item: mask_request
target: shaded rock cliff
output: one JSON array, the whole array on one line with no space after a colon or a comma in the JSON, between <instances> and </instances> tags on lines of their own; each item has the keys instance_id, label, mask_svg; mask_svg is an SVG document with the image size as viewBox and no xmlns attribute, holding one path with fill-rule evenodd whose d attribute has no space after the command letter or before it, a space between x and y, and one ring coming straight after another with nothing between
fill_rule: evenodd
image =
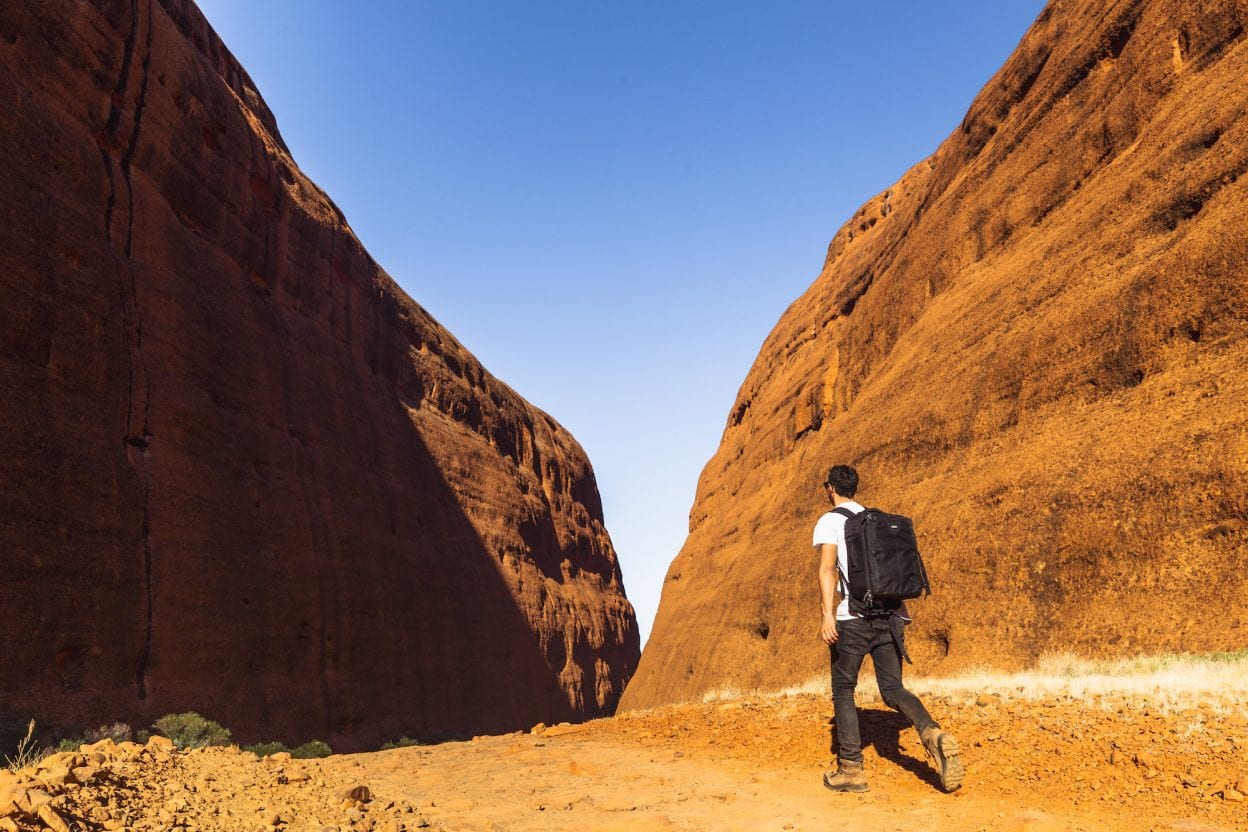
<instances>
[{"instance_id":1,"label":"shaded rock cliff","mask_svg":"<svg viewBox=\"0 0 1248 832\"><path fill-rule=\"evenodd\" d=\"M621 706L638 707L694 697L719 687L778 688L827 673L810 530L827 503L818 484L831 463L853 462L863 476L861 500L915 517L935 595L917 605L909 639L919 670L939 673L975 663L1016 666L1052 650L1098 655L1177 650L1207 651L1248 645L1248 612L1243 597L1248 566L1248 231L1248 46L1248 5L1227 0L1053 0L937 151L864 206L833 238L822 274L779 320L742 386L718 450L701 475L687 542L670 567L652 637Z\"/></svg>"},{"instance_id":2,"label":"shaded rock cliff","mask_svg":"<svg viewBox=\"0 0 1248 832\"><path fill-rule=\"evenodd\" d=\"M254 85L190 0L7 3L0 18L0 202L4 228L0 256L0 551L3 555L0 709L69 727L122 719L140 727L167 712L195 709L228 725L242 741L324 739L343 751L398 737L462 735L611 713L637 661L638 637L587 456L566 431L499 381L387 276L361 247L339 210L295 165Z\"/></svg>"}]
</instances>

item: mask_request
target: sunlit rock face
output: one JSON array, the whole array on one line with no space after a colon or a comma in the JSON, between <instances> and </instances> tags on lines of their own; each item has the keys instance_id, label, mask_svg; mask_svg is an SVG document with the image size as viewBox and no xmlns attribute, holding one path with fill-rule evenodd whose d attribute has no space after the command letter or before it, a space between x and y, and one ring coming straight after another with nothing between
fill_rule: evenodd
<instances>
[{"instance_id":1,"label":"sunlit rock face","mask_svg":"<svg viewBox=\"0 0 1248 832\"><path fill-rule=\"evenodd\" d=\"M725 688L782 688L827 673L810 530L827 503L819 484L830 464L852 462L864 477L861 501L915 517L934 586L932 598L916 605L909 646L923 672L944 672L978 663L1017 666L1045 653L1069 651L1096 656L1241 647L1248 641L1243 575L1248 575L1248 177L1247 6L1236 2L1054 0L940 147L858 211L833 237L822 273L781 318L745 379L716 453L701 476L686 543L668 571L655 629L622 706L641 707Z\"/></svg>"},{"instance_id":2,"label":"sunlit rock face","mask_svg":"<svg viewBox=\"0 0 1248 832\"><path fill-rule=\"evenodd\" d=\"M638 659L638 636L587 457L569 433L498 380L387 276L363 249L338 209L294 164L256 87L189 0L94 2L9 3L0 18L0 205L4 210L0 265L0 545L4 575L0 583L0 710L68 727L123 720L141 728L165 713L194 709L229 726L239 739L326 740L341 751L403 736L456 736L611 713Z\"/></svg>"}]
</instances>

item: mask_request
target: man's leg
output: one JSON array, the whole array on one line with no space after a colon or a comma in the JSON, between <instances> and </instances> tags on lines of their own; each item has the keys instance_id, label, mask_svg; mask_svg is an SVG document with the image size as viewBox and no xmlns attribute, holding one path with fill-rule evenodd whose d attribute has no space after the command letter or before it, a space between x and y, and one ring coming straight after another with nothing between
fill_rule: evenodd
<instances>
[{"instance_id":1,"label":"man's leg","mask_svg":"<svg viewBox=\"0 0 1248 832\"><path fill-rule=\"evenodd\" d=\"M902 681L902 667L900 653L888 632L884 631L880 640L872 646L871 653L877 682L883 701L890 707L904 714L920 733L937 725L918 697L904 688ZM887 641L883 640L883 636L887 636Z\"/></svg>"},{"instance_id":2,"label":"man's leg","mask_svg":"<svg viewBox=\"0 0 1248 832\"><path fill-rule=\"evenodd\" d=\"M953 736L939 727L917 696L905 689L902 683L902 673L900 647L892 641L891 634L886 642L882 640L873 646L871 652L878 685L884 702L907 717L918 731L922 742L938 771L942 789L950 793L960 787L964 774L964 769L960 759L960 750L956 740Z\"/></svg>"},{"instance_id":3,"label":"man's leg","mask_svg":"<svg viewBox=\"0 0 1248 832\"><path fill-rule=\"evenodd\" d=\"M846 650L834 644L831 648L832 664L832 683L834 712L837 740L837 757L841 760L861 763L863 759L858 716L854 698L857 681L864 655L849 651L854 649L854 645L845 645ZM838 627L841 631L844 639L844 627Z\"/></svg>"},{"instance_id":4,"label":"man's leg","mask_svg":"<svg viewBox=\"0 0 1248 832\"><path fill-rule=\"evenodd\" d=\"M837 768L824 774L824 785L831 790L846 792L861 792L869 789L863 770L863 761L858 716L854 696L859 671L868 647L862 621L838 622L838 643L830 647L834 712L837 741Z\"/></svg>"}]
</instances>

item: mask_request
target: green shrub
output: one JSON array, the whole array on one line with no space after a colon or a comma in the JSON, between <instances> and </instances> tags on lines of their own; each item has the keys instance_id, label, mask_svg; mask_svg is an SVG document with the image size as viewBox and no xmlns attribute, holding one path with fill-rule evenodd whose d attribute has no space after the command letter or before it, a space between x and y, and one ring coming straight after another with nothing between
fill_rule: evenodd
<instances>
[{"instance_id":1,"label":"green shrub","mask_svg":"<svg viewBox=\"0 0 1248 832\"><path fill-rule=\"evenodd\" d=\"M282 742L267 742L244 746L242 750L251 752L261 757L269 756L276 753L290 751Z\"/></svg>"},{"instance_id":2,"label":"green shrub","mask_svg":"<svg viewBox=\"0 0 1248 832\"><path fill-rule=\"evenodd\" d=\"M405 736L397 740L388 742L382 745L379 750L389 750L398 748L425 745L421 741Z\"/></svg>"},{"instance_id":3,"label":"green shrub","mask_svg":"<svg viewBox=\"0 0 1248 832\"><path fill-rule=\"evenodd\" d=\"M171 740L178 749L200 748L214 746L227 745L231 737L230 731L214 721L205 718L194 712L188 712L180 714L171 714L158 719L153 726L156 732Z\"/></svg>"},{"instance_id":4,"label":"green shrub","mask_svg":"<svg viewBox=\"0 0 1248 832\"><path fill-rule=\"evenodd\" d=\"M292 758L302 759L321 758L330 756L333 752L328 744L319 740L312 740L301 745L290 751Z\"/></svg>"},{"instance_id":5,"label":"green shrub","mask_svg":"<svg viewBox=\"0 0 1248 832\"><path fill-rule=\"evenodd\" d=\"M74 737L60 739L53 749L53 753L76 752L79 750L80 746L87 743L86 739L82 737Z\"/></svg>"}]
</instances>

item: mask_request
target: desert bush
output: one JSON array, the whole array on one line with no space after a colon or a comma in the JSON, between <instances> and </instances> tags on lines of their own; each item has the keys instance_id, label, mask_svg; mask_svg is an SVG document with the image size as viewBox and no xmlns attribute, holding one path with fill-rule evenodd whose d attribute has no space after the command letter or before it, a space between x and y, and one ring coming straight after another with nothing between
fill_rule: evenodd
<instances>
[{"instance_id":1,"label":"desert bush","mask_svg":"<svg viewBox=\"0 0 1248 832\"><path fill-rule=\"evenodd\" d=\"M133 737L132 728L127 724L119 722L100 726L94 729L88 729L81 735L60 738L54 749L56 753L77 751L83 744L92 744L107 739L117 742L130 741Z\"/></svg>"},{"instance_id":2,"label":"desert bush","mask_svg":"<svg viewBox=\"0 0 1248 832\"><path fill-rule=\"evenodd\" d=\"M389 750L398 748L425 745L421 741L405 736L396 740L388 742L382 745L379 750Z\"/></svg>"},{"instance_id":3,"label":"desert bush","mask_svg":"<svg viewBox=\"0 0 1248 832\"><path fill-rule=\"evenodd\" d=\"M131 727L125 723L118 722L113 724L103 725L85 732L84 739L85 743L93 743L108 739L118 742L129 741L133 740L133 733Z\"/></svg>"},{"instance_id":4,"label":"desert bush","mask_svg":"<svg viewBox=\"0 0 1248 832\"><path fill-rule=\"evenodd\" d=\"M231 737L230 731L214 721L205 718L194 712L188 712L180 714L170 714L160 718L154 723L153 727L157 733L170 739L178 749L201 748L211 746L227 745Z\"/></svg>"},{"instance_id":5,"label":"desert bush","mask_svg":"<svg viewBox=\"0 0 1248 832\"><path fill-rule=\"evenodd\" d=\"M319 740L312 740L301 745L290 751L292 758L302 759L321 758L330 756L333 752L328 744Z\"/></svg>"},{"instance_id":6,"label":"desert bush","mask_svg":"<svg viewBox=\"0 0 1248 832\"><path fill-rule=\"evenodd\" d=\"M261 757L269 756L276 753L290 751L282 742L273 742L259 743L251 745L243 746L243 750L251 752Z\"/></svg>"}]
</instances>

